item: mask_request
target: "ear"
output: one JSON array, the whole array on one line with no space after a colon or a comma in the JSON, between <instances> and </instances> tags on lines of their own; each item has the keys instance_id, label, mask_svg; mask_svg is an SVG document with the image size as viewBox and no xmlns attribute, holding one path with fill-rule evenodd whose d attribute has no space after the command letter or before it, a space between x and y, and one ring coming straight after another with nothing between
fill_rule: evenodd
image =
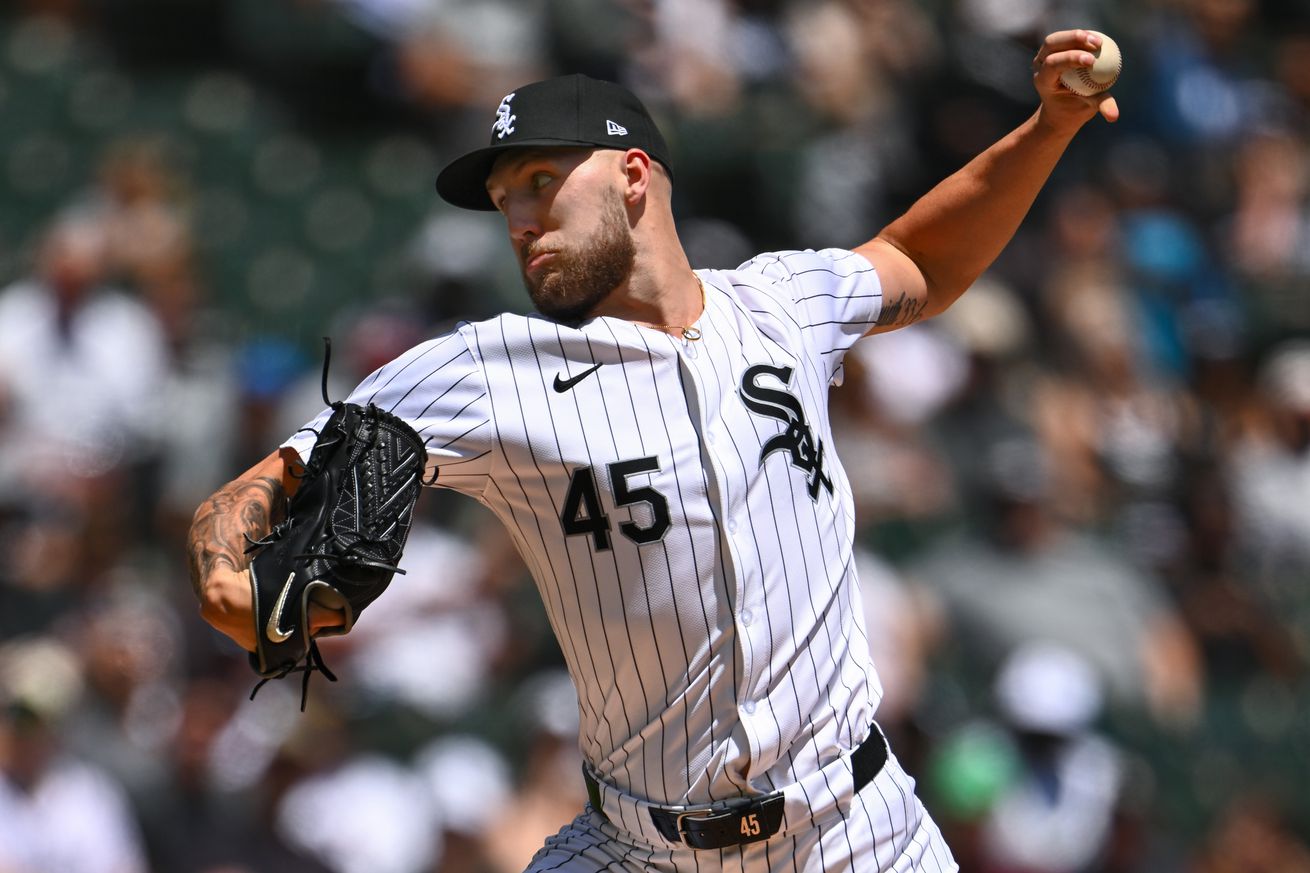
<instances>
[{"instance_id":1,"label":"ear","mask_svg":"<svg viewBox=\"0 0 1310 873\"><path fill-rule=\"evenodd\" d=\"M623 153L622 162L622 169L625 177L624 198L629 205L635 205L645 196L651 183L652 175L651 158L644 150L633 148Z\"/></svg>"}]
</instances>

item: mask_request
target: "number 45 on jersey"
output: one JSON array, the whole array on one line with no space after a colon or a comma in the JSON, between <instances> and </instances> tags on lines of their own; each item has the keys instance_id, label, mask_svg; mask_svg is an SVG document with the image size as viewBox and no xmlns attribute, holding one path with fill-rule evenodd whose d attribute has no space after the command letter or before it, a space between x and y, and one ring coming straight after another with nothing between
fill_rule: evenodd
<instances>
[{"instance_id":1,"label":"number 45 on jersey","mask_svg":"<svg viewBox=\"0 0 1310 873\"><path fill-rule=\"evenodd\" d=\"M656 542L663 538L670 525L669 505L665 497L649 485L631 486L628 477L660 471L658 458L651 456L612 463L606 467L614 492L613 497L615 506L624 507L646 504L650 508L651 523L643 527L632 520L618 524L620 533L639 545ZM610 519L603 511L596 478L591 465L574 470L561 513L561 524L565 535L590 535L595 551L606 551L612 548Z\"/></svg>"}]
</instances>

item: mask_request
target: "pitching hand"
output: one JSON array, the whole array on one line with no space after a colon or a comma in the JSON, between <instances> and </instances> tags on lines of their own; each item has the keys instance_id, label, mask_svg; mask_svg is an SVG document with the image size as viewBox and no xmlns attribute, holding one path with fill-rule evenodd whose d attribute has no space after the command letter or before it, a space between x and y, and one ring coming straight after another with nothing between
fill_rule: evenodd
<instances>
[{"instance_id":1,"label":"pitching hand","mask_svg":"<svg viewBox=\"0 0 1310 873\"><path fill-rule=\"evenodd\" d=\"M1086 30L1058 31L1047 36L1032 63L1034 85L1042 102L1041 113L1048 122L1059 127L1079 127L1098 113L1110 123L1120 118L1116 99L1107 91L1085 97L1074 93L1060 82L1062 73L1069 69L1092 66L1095 60L1092 52L1100 47L1100 37Z\"/></svg>"}]
</instances>

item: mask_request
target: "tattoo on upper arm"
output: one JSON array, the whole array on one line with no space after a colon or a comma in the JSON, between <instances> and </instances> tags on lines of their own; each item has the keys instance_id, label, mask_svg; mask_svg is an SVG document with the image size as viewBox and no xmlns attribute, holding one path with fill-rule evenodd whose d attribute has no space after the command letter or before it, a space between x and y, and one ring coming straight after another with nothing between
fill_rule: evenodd
<instances>
[{"instance_id":1,"label":"tattoo on upper arm","mask_svg":"<svg viewBox=\"0 0 1310 873\"><path fill-rule=\"evenodd\" d=\"M246 535L257 538L265 535L284 510L285 492L281 482L270 477L231 482L205 501L197 512L188 537L188 550L193 588L197 596L201 595L205 581L214 568L221 564L236 570L244 569L248 562L245 556Z\"/></svg>"},{"instance_id":2,"label":"tattoo on upper arm","mask_svg":"<svg viewBox=\"0 0 1310 873\"><path fill-rule=\"evenodd\" d=\"M917 322L922 318L927 306L927 299L912 297L902 291L897 298L884 302L876 323L881 326L901 327Z\"/></svg>"}]
</instances>

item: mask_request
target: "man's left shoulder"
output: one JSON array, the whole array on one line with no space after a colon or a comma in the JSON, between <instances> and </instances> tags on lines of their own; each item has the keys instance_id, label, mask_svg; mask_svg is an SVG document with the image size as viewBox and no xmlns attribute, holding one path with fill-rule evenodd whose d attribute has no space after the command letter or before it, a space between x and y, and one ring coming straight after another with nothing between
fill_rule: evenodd
<instances>
[{"instance_id":1,"label":"man's left shoulder","mask_svg":"<svg viewBox=\"0 0 1310 873\"><path fill-rule=\"evenodd\" d=\"M876 297L880 291L874 267L859 253L844 249L830 248L819 250L787 250L762 253L730 270L702 272L713 276L721 285L730 285L734 295L752 310L767 309L770 301L795 312L797 306L809 311L819 304L831 303L839 298Z\"/></svg>"},{"instance_id":2,"label":"man's left shoulder","mask_svg":"<svg viewBox=\"0 0 1310 873\"><path fill-rule=\"evenodd\" d=\"M826 248L818 250L810 249L784 250L761 253L741 264L731 272L760 277L768 283L791 282L809 276L847 278L874 272L872 264L862 255L852 250L841 248Z\"/></svg>"}]
</instances>

